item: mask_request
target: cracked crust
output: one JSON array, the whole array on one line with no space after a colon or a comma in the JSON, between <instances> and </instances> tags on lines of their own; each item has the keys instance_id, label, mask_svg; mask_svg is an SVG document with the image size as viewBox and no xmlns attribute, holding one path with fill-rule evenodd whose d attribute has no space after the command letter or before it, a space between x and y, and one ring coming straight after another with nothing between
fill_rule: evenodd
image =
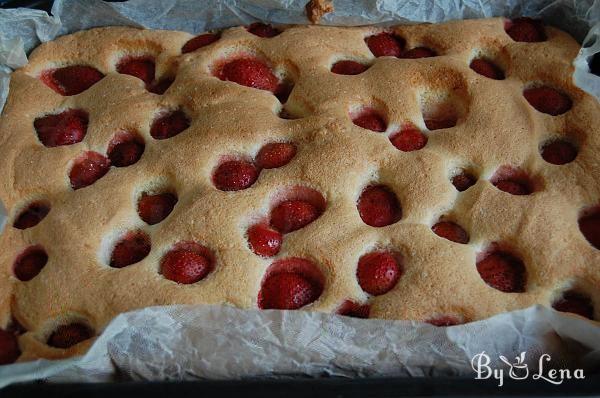
<instances>
[{"instance_id":1,"label":"cracked crust","mask_svg":"<svg viewBox=\"0 0 600 398\"><path fill-rule=\"evenodd\" d=\"M325 276L324 292L307 310L333 312L347 299L371 304L371 318L424 320L448 314L473 321L538 303L548 305L567 286L574 285L588 293L596 305L596 320L600 315L600 251L591 246L578 230L577 220L581 210L600 203L600 150L599 103L572 84L572 61L580 47L569 35L547 26L548 41L540 43L516 43L504 32L504 19L492 19L393 27L407 42L407 49L423 45L436 49L440 57L413 60L373 57L363 38L382 30L375 27L342 28L310 26L286 27L279 36L267 39L254 36L241 27L224 30L216 43L182 56L181 47L194 36L187 33L112 27L82 31L41 45L32 53L28 65L12 74L9 98L0 121L0 197L10 215L0 239L0 326L7 326L12 316L28 331L19 338L24 360L41 357L58 359L86 351L90 340L63 351L43 344L55 326L63 320L82 320L99 333L120 312L152 305L180 303L220 303L255 309L260 280L274 259L297 256L313 260ZM252 220L267 214L272 200L279 192L295 185L320 191L326 201L326 211L315 222L286 236L280 253L273 259L263 259L250 251L245 234ZM253 187L233 193L216 190L210 176L222 155L255 156L263 144L275 141L293 141L298 155L285 167L263 171ZM67 175L73 160L87 149L105 154L112 136L123 129L137 130L145 142L145 153L134 166L112 169L93 185L73 192ZM295 84L285 108L295 119L280 119L281 103L270 93L219 80L211 74L211 68L230 53L253 53ZM174 243L191 239L211 249L215 256L215 270L206 279L191 285L179 285L158 274L160 258ZM493 242L500 242L521 258L528 274L525 293L504 293L488 286L475 270L476 255ZM405 272L393 290L381 296L369 297L356 282L356 266L361 255L375 248L390 248L403 254ZM34 118L71 107L86 109L90 122L84 141L73 145L47 148L38 141L33 125ZM355 204L362 190L371 183L383 183L395 192L402 205L402 220L392 225L377 229L362 223ZM66 64L92 65L107 76L80 95L62 97L39 80L41 71ZM148 93L140 79L116 73L115 64L123 54L154 54L157 76L176 76L175 82L163 96ZM113 236L138 227L151 237L152 250L144 260L120 270L106 264ZM141 192L156 185L174 191L180 199L171 215L157 225L147 226L137 215L136 202ZM521 95L524 88L539 81L561 89L573 99L573 109L556 118L536 111ZM517 165L538 181L542 189L529 196L514 196L496 189L488 180L501 165ZM154 140L149 133L151 120L161 109L182 108L192 120L190 129L168 140ZM27 282L19 282L12 274L13 260L26 246L44 246L50 259L39 275ZM569 136L580 148L576 160L561 167L545 163L539 154L539 145L549 137ZM422 115L441 97L458 109L459 119L454 128L427 132ZM409 121L427 134L429 143L419 151L401 153L388 140L396 127ZM377 134L353 125L348 112L360 105L372 106L385 114L389 129ZM51 203L51 211L39 225L21 231L10 226L23 206L38 198ZM444 215L459 223L471 236L468 245L457 244L436 236L430 228ZM469 62L478 51L492 58L506 72L506 80L490 80L469 70ZM356 77L331 74L331 64L340 59L354 59L372 66ZM459 167L467 168L479 178L476 185L459 194L450 182L451 175Z\"/></svg>"}]
</instances>

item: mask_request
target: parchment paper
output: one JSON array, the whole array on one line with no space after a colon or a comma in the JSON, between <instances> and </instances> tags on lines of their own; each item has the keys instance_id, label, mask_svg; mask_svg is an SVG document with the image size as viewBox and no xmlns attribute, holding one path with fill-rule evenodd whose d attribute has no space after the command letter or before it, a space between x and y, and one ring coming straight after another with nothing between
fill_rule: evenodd
<instances>
[{"instance_id":1,"label":"parchment paper","mask_svg":"<svg viewBox=\"0 0 600 398\"><path fill-rule=\"evenodd\" d=\"M448 328L437 328L427 324L405 321L363 320L334 315L299 311L268 311L242 310L226 306L168 306L148 308L120 315L105 329L85 356L61 361L42 360L0 367L0 387L16 382L40 379L55 381L109 381L115 379L115 372L139 380L181 380L201 378L222 379L253 377L282 377L295 375L360 377L377 376L431 376L472 375L471 358L484 350L490 357L492 367L503 368L499 354L511 359L526 351L525 361L533 371L538 369L540 355L547 352L553 359L547 366L559 368L581 368L588 374L600 372L600 329L599 324L541 306L498 315L486 320ZM26 54L39 43L63 34L96 26L123 25L188 31L194 33L264 20L273 23L308 23L304 14L305 0L207 0L132 0L121 3L104 3L98 0L55 0L51 18L44 12L24 9L0 11L0 107L6 98L10 71L26 63ZM500 16L523 16L542 17L545 21L569 32L585 44L575 62L575 81L583 89L600 98L600 78L588 73L587 60L600 49L600 31L600 3L592 1L448 1L336 0L335 12L325 15L320 23L334 25L389 24L409 22L438 22L452 19Z\"/></svg>"}]
</instances>

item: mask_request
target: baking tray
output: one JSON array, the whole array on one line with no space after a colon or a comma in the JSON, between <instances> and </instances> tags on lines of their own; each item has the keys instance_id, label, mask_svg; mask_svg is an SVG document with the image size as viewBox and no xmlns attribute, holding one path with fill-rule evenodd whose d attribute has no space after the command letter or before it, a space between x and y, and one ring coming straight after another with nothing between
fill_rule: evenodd
<instances>
[{"instance_id":1,"label":"baking tray","mask_svg":"<svg viewBox=\"0 0 600 398\"><path fill-rule=\"evenodd\" d=\"M282 380L210 381L178 382L129 382L92 384L88 383L65 384L55 383L30 383L10 386L0 391L0 396L4 398L38 396L49 397L75 397L79 398L108 397L140 397L147 398L217 396L238 396L243 398L264 397L308 398L321 397L409 397L416 396L479 397L483 396L506 397L583 397L600 396L600 376L593 376L576 382L566 381L559 385L554 385L543 380L520 382L507 382L500 388L496 380L476 380L464 378L375 378L353 379L327 378L314 379L300 378L290 378Z\"/></svg>"},{"instance_id":2,"label":"baking tray","mask_svg":"<svg viewBox=\"0 0 600 398\"><path fill-rule=\"evenodd\" d=\"M465 397L471 396L520 397L600 397L600 373L586 376L585 380L567 380L558 385L542 380L529 379L524 381L504 380L504 385L500 387L495 379L477 380L472 377L366 378L354 379L330 377L313 378L297 377L288 377L281 379L258 378L245 380L219 381L204 380L180 382L176 381L154 382L139 382L123 381L111 383L55 383L39 382L16 384L0 390L0 397L5 398L42 396L46 398L59 397L69 398L118 397L140 397L147 398L215 396L240 396L244 398L261 397L311 398L316 397L399 397L422 396ZM52 0L0 0L0 8L27 7L50 11ZM590 60L590 71L600 77L600 52Z\"/></svg>"}]
</instances>

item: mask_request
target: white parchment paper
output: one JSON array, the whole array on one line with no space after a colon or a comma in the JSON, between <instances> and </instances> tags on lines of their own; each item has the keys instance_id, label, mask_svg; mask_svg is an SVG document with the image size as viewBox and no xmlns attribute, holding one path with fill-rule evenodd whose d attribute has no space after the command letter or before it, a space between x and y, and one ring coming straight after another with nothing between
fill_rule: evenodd
<instances>
[{"instance_id":1,"label":"white parchment paper","mask_svg":"<svg viewBox=\"0 0 600 398\"><path fill-rule=\"evenodd\" d=\"M85 356L61 361L42 360L0 367L0 388L11 383L40 379L55 381L114 381L116 371L133 379L145 380L224 379L264 376L279 377L295 375L360 377L375 376L464 376L472 374L471 358L485 350L495 367L503 367L499 354L511 359L526 351L525 361L533 370L538 368L540 355L545 352L553 357L549 366L560 368L580 368L589 373L600 372L600 327L596 323L540 306L495 316L486 320L448 328L437 328L427 324L405 321L363 320L334 315L299 311L247 311L225 306L169 306L148 308L120 315L112 321ZM0 108L6 99L10 71L26 63L26 54L41 42L51 40L59 35L97 26L121 25L180 30L194 33L264 20L273 23L308 23L304 14L305 0L132 0L120 3L105 3L99 0L56 0L52 9L53 16L34 10L0 10ZM452 19L500 16L523 16L541 17L547 22L567 31L585 44L575 62L575 81L583 89L600 98L600 78L589 73L587 62L600 48L600 1L575 1L468 0L454 1L335 0L335 12L325 15L321 23L334 25L389 24L409 22L438 22Z\"/></svg>"}]
</instances>

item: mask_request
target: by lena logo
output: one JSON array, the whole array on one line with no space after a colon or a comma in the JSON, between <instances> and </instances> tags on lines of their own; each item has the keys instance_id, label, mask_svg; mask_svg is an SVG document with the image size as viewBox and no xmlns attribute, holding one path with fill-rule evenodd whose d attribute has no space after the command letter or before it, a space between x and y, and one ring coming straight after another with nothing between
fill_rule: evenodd
<instances>
[{"instance_id":1,"label":"by lena logo","mask_svg":"<svg viewBox=\"0 0 600 398\"><path fill-rule=\"evenodd\" d=\"M553 384L558 385L562 384L565 380L576 379L585 379L583 369L577 369L573 370L567 369L547 369L543 366L552 359L549 354L543 354L539 357L537 372L531 374L527 364L525 362L526 352L522 352L516 357L514 362L509 361L505 356L501 355L498 358L509 367L508 374L501 368L499 369L490 367L491 357L483 351L474 356L471 361L471 365L476 374L475 379L488 379L493 378L497 380L500 387L504 385L504 378L507 377L514 380L524 380L530 377L535 380L541 379Z\"/></svg>"}]
</instances>

